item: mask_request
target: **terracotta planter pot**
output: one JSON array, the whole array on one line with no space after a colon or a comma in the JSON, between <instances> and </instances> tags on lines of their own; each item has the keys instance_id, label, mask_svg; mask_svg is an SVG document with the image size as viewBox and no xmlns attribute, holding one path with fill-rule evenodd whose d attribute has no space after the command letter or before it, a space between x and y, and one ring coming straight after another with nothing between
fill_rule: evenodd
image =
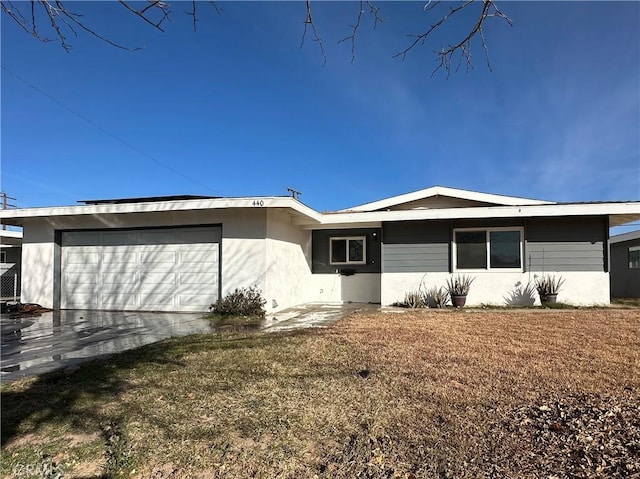
<instances>
[{"instance_id":1,"label":"terracotta planter pot","mask_svg":"<svg viewBox=\"0 0 640 479\"><path fill-rule=\"evenodd\" d=\"M540 297L541 303L544 306L550 304L555 304L557 301L557 294L548 294Z\"/></svg>"},{"instance_id":2,"label":"terracotta planter pot","mask_svg":"<svg viewBox=\"0 0 640 479\"><path fill-rule=\"evenodd\" d=\"M463 307L466 303L466 295L455 295L451 294L451 300L454 307L459 308Z\"/></svg>"}]
</instances>

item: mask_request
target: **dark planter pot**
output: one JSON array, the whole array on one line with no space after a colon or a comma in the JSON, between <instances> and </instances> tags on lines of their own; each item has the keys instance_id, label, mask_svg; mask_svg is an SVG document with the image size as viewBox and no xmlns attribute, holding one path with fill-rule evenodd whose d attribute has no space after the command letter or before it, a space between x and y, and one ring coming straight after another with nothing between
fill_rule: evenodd
<instances>
[{"instance_id":1,"label":"dark planter pot","mask_svg":"<svg viewBox=\"0 0 640 479\"><path fill-rule=\"evenodd\" d=\"M467 295L453 295L452 293L451 298L452 304L455 308L459 308L464 307L466 303L466 299Z\"/></svg>"},{"instance_id":2,"label":"dark planter pot","mask_svg":"<svg viewBox=\"0 0 640 479\"><path fill-rule=\"evenodd\" d=\"M542 306L545 306L549 304L555 304L557 301L557 294L548 294L540 297Z\"/></svg>"}]
</instances>

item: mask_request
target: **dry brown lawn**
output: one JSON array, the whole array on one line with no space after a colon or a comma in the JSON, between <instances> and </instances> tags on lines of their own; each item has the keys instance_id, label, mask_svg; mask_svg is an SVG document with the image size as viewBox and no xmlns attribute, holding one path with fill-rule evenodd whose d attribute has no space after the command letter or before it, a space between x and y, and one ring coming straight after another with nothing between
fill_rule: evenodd
<instances>
[{"instance_id":1,"label":"dry brown lawn","mask_svg":"<svg viewBox=\"0 0 640 479\"><path fill-rule=\"evenodd\" d=\"M171 340L87 365L71 376L53 375L6 385L2 389L2 473L5 478L21 464L47 460L66 472L64 477L132 476L153 478L206 477L386 477L410 478L453 477L640 477L640 311L636 309L584 309L580 310L505 310L418 311L401 314L355 314L326 329L274 334L197 336Z\"/></svg>"}]
</instances>

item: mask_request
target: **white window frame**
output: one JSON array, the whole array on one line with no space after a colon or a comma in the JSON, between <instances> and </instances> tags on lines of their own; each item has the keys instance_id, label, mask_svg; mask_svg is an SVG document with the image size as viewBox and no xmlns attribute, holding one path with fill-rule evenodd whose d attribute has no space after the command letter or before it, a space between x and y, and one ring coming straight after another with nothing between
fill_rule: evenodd
<instances>
[{"instance_id":1,"label":"white window frame","mask_svg":"<svg viewBox=\"0 0 640 479\"><path fill-rule=\"evenodd\" d=\"M640 251L640 246L632 246L628 248L628 256L627 254L628 268L631 269L640 269L640 264L635 265L632 261L631 258L631 253L636 251Z\"/></svg>"},{"instance_id":2,"label":"white window frame","mask_svg":"<svg viewBox=\"0 0 640 479\"><path fill-rule=\"evenodd\" d=\"M366 265L366 236L341 236L339 237L330 237L329 242L329 261L331 265ZM332 252L333 248L333 240L346 240L346 250L347 262L333 262L332 260L333 256ZM360 261L349 261L349 240L361 240L363 245L363 259Z\"/></svg>"},{"instance_id":3,"label":"white window frame","mask_svg":"<svg viewBox=\"0 0 640 479\"><path fill-rule=\"evenodd\" d=\"M524 227L473 227L471 228L454 228L452 242L452 258L453 272L467 273L494 272L524 272ZM490 245L490 233L498 231L515 231L519 232L520 238L520 267L516 268L491 268ZM485 231L486 257L486 268L478 269L458 269L457 264L457 254L456 233L459 232L474 232Z\"/></svg>"}]
</instances>

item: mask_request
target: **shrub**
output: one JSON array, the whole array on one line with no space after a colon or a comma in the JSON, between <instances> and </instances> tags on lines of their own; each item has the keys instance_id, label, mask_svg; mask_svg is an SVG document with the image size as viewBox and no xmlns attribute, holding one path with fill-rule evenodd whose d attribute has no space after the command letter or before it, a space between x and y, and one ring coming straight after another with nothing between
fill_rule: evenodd
<instances>
[{"instance_id":1,"label":"shrub","mask_svg":"<svg viewBox=\"0 0 640 479\"><path fill-rule=\"evenodd\" d=\"M540 297L542 298L549 295L558 294L561 288L564 283L564 279L561 277L556 278L554 275L543 275L540 277L535 277L535 283L536 289Z\"/></svg>"},{"instance_id":2,"label":"shrub","mask_svg":"<svg viewBox=\"0 0 640 479\"><path fill-rule=\"evenodd\" d=\"M428 307L433 308L444 308L449 300L449 294L447 290L443 287L433 287L425 293L425 301Z\"/></svg>"},{"instance_id":3,"label":"shrub","mask_svg":"<svg viewBox=\"0 0 640 479\"><path fill-rule=\"evenodd\" d=\"M425 296L421 291L417 290L418 291L412 291L405 293L404 303L402 303L404 307L413 308L423 308L426 306L425 301Z\"/></svg>"},{"instance_id":4,"label":"shrub","mask_svg":"<svg viewBox=\"0 0 640 479\"><path fill-rule=\"evenodd\" d=\"M265 313L264 305L266 304L266 300L262 298L261 292L256 286L247 288L236 288L235 290L211 305L210 310L212 314L220 316L229 316L264 317Z\"/></svg>"},{"instance_id":5,"label":"shrub","mask_svg":"<svg viewBox=\"0 0 640 479\"><path fill-rule=\"evenodd\" d=\"M469 276L463 275L459 275L453 276L447 279L447 284L446 288L448 292L451 296L456 295L467 295L469 291L471 285L475 278Z\"/></svg>"}]
</instances>

